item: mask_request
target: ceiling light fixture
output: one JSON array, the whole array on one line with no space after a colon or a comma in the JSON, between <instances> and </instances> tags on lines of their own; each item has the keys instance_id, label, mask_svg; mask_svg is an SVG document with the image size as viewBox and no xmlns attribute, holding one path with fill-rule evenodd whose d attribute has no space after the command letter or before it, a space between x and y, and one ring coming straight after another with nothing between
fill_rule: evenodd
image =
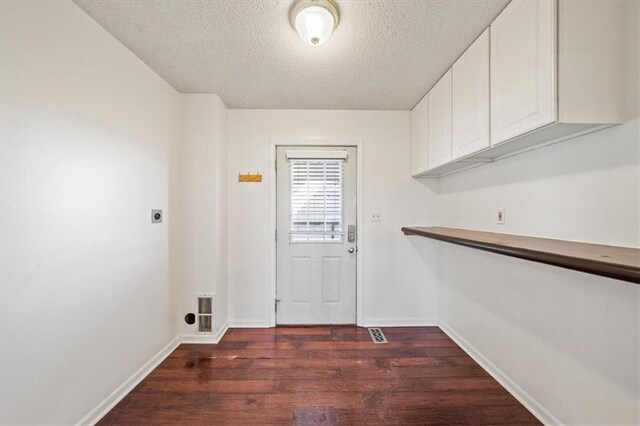
<instances>
[{"instance_id":1,"label":"ceiling light fixture","mask_svg":"<svg viewBox=\"0 0 640 426\"><path fill-rule=\"evenodd\" d=\"M335 4L332 0L300 0L293 8L291 12L291 23L298 33L304 42L312 46L318 46L324 43L331 35L333 31L337 26L339 21L339 15L338 10Z\"/></svg>"}]
</instances>

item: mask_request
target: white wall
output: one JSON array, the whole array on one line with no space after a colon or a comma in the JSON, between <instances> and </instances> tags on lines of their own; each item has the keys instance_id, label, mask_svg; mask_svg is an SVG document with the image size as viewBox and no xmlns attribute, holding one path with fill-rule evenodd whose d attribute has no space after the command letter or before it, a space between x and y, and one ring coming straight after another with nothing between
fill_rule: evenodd
<instances>
[{"instance_id":1,"label":"white wall","mask_svg":"<svg viewBox=\"0 0 640 426\"><path fill-rule=\"evenodd\" d=\"M227 155L226 148L227 108L217 95L202 95L182 94L182 125L179 157L180 169L176 198L179 229L175 241L177 256L176 262L172 264L177 272L174 278L179 292L176 305L176 315L181 325L181 333L189 335L196 331L195 326L186 324L183 319L186 313L195 312L195 295L201 293L215 294L214 321L214 333L227 322L226 256L227 246L226 216L227 206Z\"/></svg>"},{"instance_id":2,"label":"white wall","mask_svg":"<svg viewBox=\"0 0 640 426\"><path fill-rule=\"evenodd\" d=\"M507 379L505 383L524 396L524 402L550 424L638 424L638 385L640 285L628 283L442 243L442 278L440 312L440 326L466 342L465 349L482 356Z\"/></svg>"},{"instance_id":3,"label":"white wall","mask_svg":"<svg viewBox=\"0 0 640 426\"><path fill-rule=\"evenodd\" d=\"M638 285L441 243L440 324L490 365L536 411L551 423L582 424L640 424L640 289ZM634 21L629 30L629 110L635 118L622 125L444 178L441 183L442 226L456 227L636 247L640 247L640 135L637 114L638 87L637 2L629 2L629 18ZM506 225L496 225L495 220L496 208L506 208Z\"/></svg>"},{"instance_id":4,"label":"white wall","mask_svg":"<svg viewBox=\"0 0 640 426\"><path fill-rule=\"evenodd\" d=\"M530 396L534 409L567 424L635 424L639 423L640 286L618 281L441 243L440 324L450 328L484 356ZM493 231L635 247L639 247L640 211L640 169L638 119L626 124L442 179L440 199L444 226ZM506 225L495 225L495 210L498 206L506 209Z\"/></svg>"},{"instance_id":5,"label":"white wall","mask_svg":"<svg viewBox=\"0 0 640 426\"><path fill-rule=\"evenodd\" d=\"M640 224L638 218L640 189L638 123L637 118L625 124L600 131L441 179L441 192L439 200L442 209L443 225L455 227L627 246L638 246L640 242ZM505 208L505 225L497 225L496 220L497 208Z\"/></svg>"},{"instance_id":6,"label":"white wall","mask_svg":"<svg viewBox=\"0 0 640 426\"><path fill-rule=\"evenodd\" d=\"M224 328L228 326L228 237L229 233L228 226L228 110L220 99L214 115L214 125L216 129L216 160L214 164L216 169L215 182L216 204L215 220L216 230L216 252L215 256L216 268L216 306L217 310L214 320L214 326L218 333L222 332Z\"/></svg>"},{"instance_id":7,"label":"white wall","mask_svg":"<svg viewBox=\"0 0 640 426\"><path fill-rule=\"evenodd\" d=\"M179 138L179 94L71 2L1 2L1 255L1 424L68 424L77 422L177 335L178 328L171 316L172 306L169 273L169 200L170 154ZM150 224L150 209L161 208L166 213L164 224Z\"/></svg>"},{"instance_id":8,"label":"white wall","mask_svg":"<svg viewBox=\"0 0 640 426\"><path fill-rule=\"evenodd\" d=\"M274 238L269 231L269 196L270 192L269 169L270 140L333 140L356 139L362 141L364 148L364 209L365 223L360 225L364 240L364 270L358 272L364 274L364 319L366 324L423 324L437 319L436 244L426 240L412 241L403 236L399 228L408 224L438 224L436 194L429 186L409 177L410 112L406 111L345 111L229 110L229 318L232 325L267 326L273 301L269 301L269 248ZM263 182L259 184L239 184L237 177L239 172L259 172L263 174ZM382 213L382 223L372 223L368 219L372 212Z\"/></svg>"}]
</instances>

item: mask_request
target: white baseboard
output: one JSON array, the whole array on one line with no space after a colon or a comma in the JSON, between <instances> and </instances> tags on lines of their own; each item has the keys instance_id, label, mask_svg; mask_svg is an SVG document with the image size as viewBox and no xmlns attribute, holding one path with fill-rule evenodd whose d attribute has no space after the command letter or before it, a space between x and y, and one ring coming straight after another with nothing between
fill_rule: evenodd
<instances>
[{"instance_id":1,"label":"white baseboard","mask_svg":"<svg viewBox=\"0 0 640 426\"><path fill-rule=\"evenodd\" d=\"M78 425L94 425L118 403L171 353L179 346L180 341L179 335L172 340L126 380L106 398L101 402L76 424Z\"/></svg>"},{"instance_id":2,"label":"white baseboard","mask_svg":"<svg viewBox=\"0 0 640 426\"><path fill-rule=\"evenodd\" d=\"M184 334L180 335L181 343L189 343L212 344L216 344L220 341L227 331L229 327L228 322L225 322L219 329L215 334L208 335L192 334Z\"/></svg>"},{"instance_id":3,"label":"white baseboard","mask_svg":"<svg viewBox=\"0 0 640 426\"><path fill-rule=\"evenodd\" d=\"M103 417L130 392L182 343L218 343L227 331L230 326L225 322L220 328L216 334L210 335L189 335L185 334L177 336L173 339L140 368L82 419L76 425L94 425Z\"/></svg>"},{"instance_id":4,"label":"white baseboard","mask_svg":"<svg viewBox=\"0 0 640 426\"><path fill-rule=\"evenodd\" d=\"M470 343L449 326L444 323L440 322L439 327L474 360L484 369L513 396L539 420L546 425L561 425L562 423L536 400L523 389L512 379L508 375L504 373Z\"/></svg>"},{"instance_id":5,"label":"white baseboard","mask_svg":"<svg viewBox=\"0 0 640 426\"><path fill-rule=\"evenodd\" d=\"M237 319L233 320L231 319L227 322L229 323L229 327L234 328L269 328L270 326L268 320L251 320Z\"/></svg>"},{"instance_id":6,"label":"white baseboard","mask_svg":"<svg viewBox=\"0 0 640 426\"><path fill-rule=\"evenodd\" d=\"M364 322L364 327L406 327L429 326L437 326L439 321L435 318L366 318Z\"/></svg>"}]
</instances>

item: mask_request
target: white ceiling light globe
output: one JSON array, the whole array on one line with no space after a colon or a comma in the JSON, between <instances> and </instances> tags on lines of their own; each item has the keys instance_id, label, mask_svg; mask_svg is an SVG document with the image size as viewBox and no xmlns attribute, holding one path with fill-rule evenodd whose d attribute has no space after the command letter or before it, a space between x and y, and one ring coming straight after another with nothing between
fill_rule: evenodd
<instances>
[{"instance_id":1,"label":"white ceiling light globe","mask_svg":"<svg viewBox=\"0 0 640 426\"><path fill-rule=\"evenodd\" d=\"M327 9L316 6L312 6L302 10L295 18L295 27L303 41L310 45L318 46L324 43L330 36L333 30L334 24L334 19Z\"/></svg>"},{"instance_id":2,"label":"white ceiling light globe","mask_svg":"<svg viewBox=\"0 0 640 426\"><path fill-rule=\"evenodd\" d=\"M292 12L292 17L293 25L303 41L312 46L318 46L323 44L331 35L338 22L338 14L334 4L328 0L301 0L294 8Z\"/></svg>"}]
</instances>

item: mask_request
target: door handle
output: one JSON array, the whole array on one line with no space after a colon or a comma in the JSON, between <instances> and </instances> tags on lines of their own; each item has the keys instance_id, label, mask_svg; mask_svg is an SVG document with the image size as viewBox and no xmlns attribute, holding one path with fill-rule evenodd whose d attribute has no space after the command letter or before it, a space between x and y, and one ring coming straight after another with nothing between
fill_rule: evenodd
<instances>
[{"instance_id":1,"label":"door handle","mask_svg":"<svg viewBox=\"0 0 640 426\"><path fill-rule=\"evenodd\" d=\"M353 247L349 247L348 249L348 253L353 254L355 252L355 248Z\"/></svg>"}]
</instances>

